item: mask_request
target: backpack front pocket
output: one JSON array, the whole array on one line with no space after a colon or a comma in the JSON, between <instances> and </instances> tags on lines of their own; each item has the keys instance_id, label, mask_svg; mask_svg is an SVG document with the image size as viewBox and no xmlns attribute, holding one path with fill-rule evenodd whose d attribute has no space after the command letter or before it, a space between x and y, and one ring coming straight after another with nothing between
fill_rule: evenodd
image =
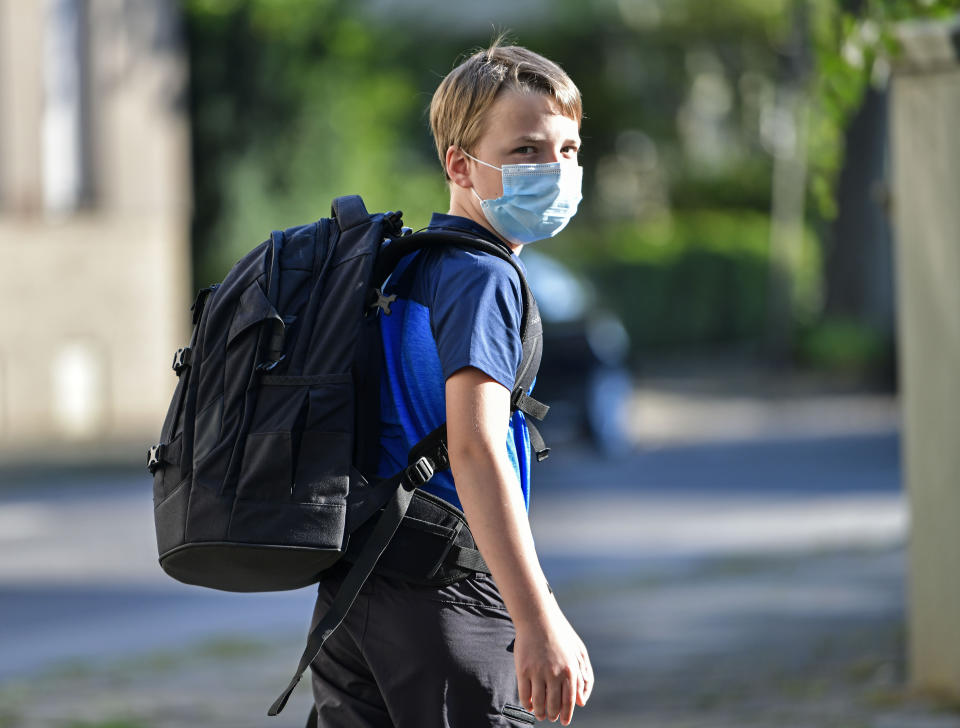
<instances>
[{"instance_id":1,"label":"backpack front pocket","mask_svg":"<svg viewBox=\"0 0 960 728\"><path fill-rule=\"evenodd\" d=\"M349 485L349 475L353 458L354 434L354 397L352 377L348 374L315 377L309 390L307 413L297 455L293 499L299 502L322 504L345 501Z\"/></svg>"},{"instance_id":2,"label":"backpack front pocket","mask_svg":"<svg viewBox=\"0 0 960 728\"><path fill-rule=\"evenodd\" d=\"M266 375L261 380L250 430L245 439L244 453L237 486L237 498L244 500L267 500L319 504L344 503L348 489L350 468L352 462L354 413L352 377L348 374L307 376Z\"/></svg>"},{"instance_id":3,"label":"backpack front pocket","mask_svg":"<svg viewBox=\"0 0 960 728\"><path fill-rule=\"evenodd\" d=\"M252 433L247 436L238 483L237 495L238 499L255 500L288 500L292 486L292 458L291 433L287 431L276 432Z\"/></svg>"}]
</instances>

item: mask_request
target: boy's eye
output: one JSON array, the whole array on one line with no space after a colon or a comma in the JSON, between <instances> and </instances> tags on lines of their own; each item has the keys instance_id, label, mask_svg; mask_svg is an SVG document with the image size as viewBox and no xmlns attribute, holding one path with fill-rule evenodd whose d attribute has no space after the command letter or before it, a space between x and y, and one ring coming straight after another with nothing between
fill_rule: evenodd
<instances>
[{"instance_id":1,"label":"boy's eye","mask_svg":"<svg viewBox=\"0 0 960 728\"><path fill-rule=\"evenodd\" d=\"M560 150L564 153L568 153L577 154L579 150L578 146L571 145L567 145Z\"/></svg>"},{"instance_id":2,"label":"boy's eye","mask_svg":"<svg viewBox=\"0 0 960 728\"><path fill-rule=\"evenodd\" d=\"M537 150L536 151L536 147L530 146L525 146L519 147L514 150L514 153L521 154L535 154Z\"/></svg>"}]
</instances>

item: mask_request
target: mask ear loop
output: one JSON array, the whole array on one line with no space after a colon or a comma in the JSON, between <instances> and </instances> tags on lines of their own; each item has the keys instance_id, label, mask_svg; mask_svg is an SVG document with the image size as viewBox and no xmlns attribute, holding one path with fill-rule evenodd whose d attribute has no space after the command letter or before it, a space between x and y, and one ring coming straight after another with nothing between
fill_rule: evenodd
<instances>
[{"instance_id":1,"label":"mask ear loop","mask_svg":"<svg viewBox=\"0 0 960 728\"><path fill-rule=\"evenodd\" d=\"M465 156L478 163L499 171L502 175L503 171L501 167L497 167L474 157L461 148L461 150ZM481 204L487 201L480 197L475 188L476 187L470 187L473 193Z\"/></svg>"},{"instance_id":2,"label":"mask ear loop","mask_svg":"<svg viewBox=\"0 0 960 728\"><path fill-rule=\"evenodd\" d=\"M476 158L462 149L461 150L464 155L468 157L474 161L501 172L502 174L502 168L493 165Z\"/></svg>"}]
</instances>

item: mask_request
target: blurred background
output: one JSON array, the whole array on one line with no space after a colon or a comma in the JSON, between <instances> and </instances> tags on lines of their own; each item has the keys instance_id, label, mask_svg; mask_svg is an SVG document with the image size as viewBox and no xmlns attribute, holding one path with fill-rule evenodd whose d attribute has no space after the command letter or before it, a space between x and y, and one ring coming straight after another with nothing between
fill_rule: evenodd
<instances>
[{"instance_id":1,"label":"blurred background","mask_svg":"<svg viewBox=\"0 0 960 728\"><path fill-rule=\"evenodd\" d=\"M960 726L960 541L952 517L959 509L960 359L957 228L960 1L944 0L541 0L456 3L416 0L0 0L0 253L4 262L0 331L0 726L301 726L311 697L302 686L281 718L268 721L264 710L287 679L311 613L312 591L256 596L212 593L174 583L157 567L145 450L155 441L176 380L169 362L189 337L189 306L197 289L217 281L271 230L326 217L333 196L359 193L371 211L402 209L407 226L420 228L449 201L426 117L432 91L454 64L501 33L563 65L583 92L584 203L564 234L522 252L545 320L545 360L536 390L553 408L543 428L554 454L535 474L531 518L544 565L561 603L591 649L599 685L577 726Z\"/></svg>"}]
</instances>

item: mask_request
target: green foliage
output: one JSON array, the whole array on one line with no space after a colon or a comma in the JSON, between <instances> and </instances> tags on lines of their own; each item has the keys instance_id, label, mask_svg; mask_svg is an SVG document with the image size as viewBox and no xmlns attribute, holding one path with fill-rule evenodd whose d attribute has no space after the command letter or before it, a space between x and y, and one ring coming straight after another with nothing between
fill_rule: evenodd
<instances>
[{"instance_id":1,"label":"green foliage","mask_svg":"<svg viewBox=\"0 0 960 728\"><path fill-rule=\"evenodd\" d=\"M863 375L885 364L884 358L887 354L887 337L882 333L858 321L846 319L827 319L801 331L797 346L798 350L798 357L802 363L815 369L826 370L842 373Z\"/></svg>"},{"instance_id":2,"label":"green foliage","mask_svg":"<svg viewBox=\"0 0 960 728\"><path fill-rule=\"evenodd\" d=\"M599 234L572 230L574 245L563 252L568 260L579 259L607 305L620 313L630 335L636 358L654 349L672 349L760 340L764 335L769 274L769 217L751 210L718 209L692 212L641 225L624 223L607 227ZM799 312L816 312L820 295L820 251L815 237L808 229L804 237L801 257L794 270L794 309Z\"/></svg>"},{"instance_id":3,"label":"green foliage","mask_svg":"<svg viewBox=\"0 0 960 728\"><path fill-rule=\"evenodd\" d=\"M899 45L895 35L895 26L899 21L921 18L943 19L953 16L960 10L960 0L864 0L854 3L837 0L810 0L810 39L814 56L814 67L810 75L809 89L812 105L807 129L810 191L815 213L826 219L836 217L836 180L844 161L844 132L870 84L884 87L899 52Z\"/></svg>"},{"instance_id":4,"label":"green foliage","mask_svg":"<svg viewBox=\"0 0 960 728\"><path fill-rule=\"evenodd\" d=\"M722 174L705 176L692 173L678 175L672 182L670 189L670 201L673 208L688 209L718 208L747 209L768 214L770 207L770 190L772 171L770 159L765 156L755 155L741 162L731 169Z\"/></svg>"},{"instance_id":5,"label":"green foliage","mask_svg":"<svg viewBox=\"0 0 960 728\"><path fill-rule=\"evenodd\" d=\"M428 32L430 43L409 23L401 29L387 19L364 16L363 4L336 0L183 0L191 52L191 99L194 123L195 217L193 233L198 284L221 277L229 265L274 228L319 218L334 195L360 191L372 209L402 207L411 226L422 226L432 210L446 208L446 192L427 130L425 110L436 84L459 56L490 41L494 26L457 32L446 28ZM586 191L582 217L594 226L605 227L610 217L596 188L598 166L624 156L624 139L639 131L654 142L665 200L688 208L726 206L763 210L769 205L769 164L744 127L735 146L745 151L733 165L707 172L687 169L677 131L677 110L685 101L691 45L719 63L733 88L745 70L770 77L777 61L769 49L769 37L782 32L781 4L740 0L722 9L701 0L662 4L659 26L645 29L630 23L629 4L560 2L549 23L533 22L516 29L516 39L560 62L583 87L587 112L583 130Z\"/></svg>"},{"instance_id":6,"label":"green foliage","mask_svg":"<svg viewBox=\"0 0 960 728\"><path fill-rule=\"evenodd\" d=\"M803 88L810 107L805 119L808 203L802 255L792 263L793 322L808 329L820 314L822 258L819 236L836 212L836 183L843 160L844 132L869 83L882 83L896 55L893 24L907 17L942 17L957 12L960 0L729 0L648 0L644 2L555 0L547 17L531 17L511 24L515 40L558 61L582 87L586 114L583 126L584 202L579 216L549 250L594 276L630 329L637 347L758 340L767 324L772 157L763 122L783 87ZM194 253L197 284L220 279L232 263L274 229L326 216L332 196L360 192L372 210L403 209L407 224L420 228L433 210L446 210L447 194L424 113L439 79L468 51L485 45L504 26L498 18L470 24L445 7L419 18L397 3L388 16L370 17L367 3L344 0L182 0L190 50L195 186ZM803 356L822 362L819 332L804 345Z\"/></svg>"},{"instance_id":7,"label":"green foliage","mask_svg":"<svg viewBox=\"0 0 960 728\"><path fill-rule=\"evenodd\" d=\"M409 221L424 221L429 212L445 204L445 189L435 163L424 154L410 154L410 138L424 135L419 123L421 101L411 68L391 57L388 28L362 24L343 1L190 0L185 6L192 51L192 93L197 207L194 228L196 277L201 284L222 278L229 266L275 228L306 222L328 214L330 200L338 194L362 193L371 209L391 209L403 199Z\"/></svg>"}]
</instances>

